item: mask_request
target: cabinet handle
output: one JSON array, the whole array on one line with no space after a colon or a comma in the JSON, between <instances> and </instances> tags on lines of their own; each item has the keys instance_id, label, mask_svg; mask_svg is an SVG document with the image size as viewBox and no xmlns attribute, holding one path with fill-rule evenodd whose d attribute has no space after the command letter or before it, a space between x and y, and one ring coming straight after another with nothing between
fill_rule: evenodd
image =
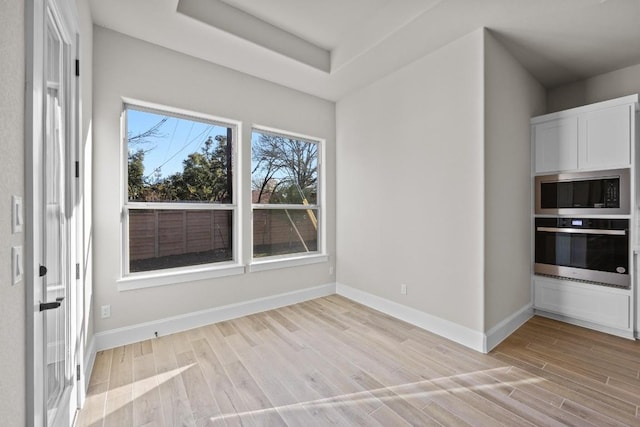
<instances>
[{"instance_id":1,"label":"cabinet handle","mask_svg":"<svg viewBox=\"0 0 640 427\"><path fill-rule=\"evenodd\" d=\"M543 232L557 232L561 233L582 234L587 234L610 235L617 235L622 236L626 235L626 230L617 230L595 229L566 228L546 227L537 227L536 230Z\"/></svg>"}]
</instances>

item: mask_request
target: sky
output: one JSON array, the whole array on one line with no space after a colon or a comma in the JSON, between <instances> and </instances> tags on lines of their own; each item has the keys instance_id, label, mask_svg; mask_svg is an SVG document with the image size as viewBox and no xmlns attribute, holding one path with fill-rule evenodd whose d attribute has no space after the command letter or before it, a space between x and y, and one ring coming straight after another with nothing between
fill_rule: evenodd
<instances>
[{"instance_id":1,"label":"sky","mask_svg":"<svg viewBox=\"0 0 640 427\"><path fill-rule=\"evenodd\" d=\"M183 162L190 153L199 152L209 136L213 139L218 135L226 136L227 128L219 125L132 109L127 108L127 132L130 137L144 133L160 122L164 118L168 119L159 127L157 136L149 138L142 142L130 144L129 151L136 151L140 149L145 150L144 163L144 177L153 177L154 171L158 171L157 178L163 178L183 170Z\"/></svg>"},{"instance_id":2,"label":"sky","mask_svg":"<svg viewBox=\"0 0 640 427\"><path fill-rule=\"evenodd\" d=\"M226 137L227 133L226 127L194 119L181 118L139 110L129 107L127 111L127 134L131 137L144 133L165 119L167 120L160 125L155 136L130 144L128 148L131 153L142 149L145 153L143 162L145 179L153 181L167 177L183 170L183 161L192 153L200 151L206 140L210 137L215 140L218 135ZM288 172L282 169L273 176L277 179L288 179ZM258 144L261 133L255 130L252 134L252 146ZM256 167L256 162L252 160L252 170Z\"/></svg>"}]
</instances>

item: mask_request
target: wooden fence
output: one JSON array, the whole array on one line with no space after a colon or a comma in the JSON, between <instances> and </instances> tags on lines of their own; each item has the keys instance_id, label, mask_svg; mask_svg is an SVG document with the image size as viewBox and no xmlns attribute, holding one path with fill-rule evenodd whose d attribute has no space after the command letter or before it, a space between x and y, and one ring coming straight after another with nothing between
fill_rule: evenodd
<instances>
[{"instance_id":1,"label":"wooden fence","mask_svg":"<svg viewBox=\"0 0 640 427\"><path fill-rule=\"evenodd\" d=\"M129 214L129 226L130 260L136 260L191 253L204 252L221 249L229 249L231 245L231 222L232 212L219 210L212 211L176 210L131 210Z\"/></svg>"},{"instance_id":2,"label":"wooden fence","mask_svg":"<svg viewBox=\"0 0 640 427\"><path fill-rule=\"evenodd\" d=\"M175 255L221 250L230 251L232 244L232 211L222 210L129 210L129 256L132 261ZM253 237L254 251L263 252L267 255L279 252L287 253L287 248L298 248L294 251L317 251L317 231L306 210L254 210L253 215Z\"/></svg>"},{"instance_id":3,"label":"wooden fence","mask_svg":"<svg viewBox=\"0 0 640 427\"><path fill-rule=\"evenodd\" d=\"M306 210L253 210L253 236L254 256L262 256L298 252L317 251L317 231Z\"/></svg>"}]
</instances>

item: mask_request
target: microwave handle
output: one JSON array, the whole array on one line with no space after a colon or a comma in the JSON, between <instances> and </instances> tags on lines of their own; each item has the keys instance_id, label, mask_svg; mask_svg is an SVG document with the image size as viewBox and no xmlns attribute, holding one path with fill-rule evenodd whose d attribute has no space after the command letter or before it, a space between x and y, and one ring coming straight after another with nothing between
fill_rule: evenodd
<instances>
[{"instance_id":1,"label":"microwave handle","mask_svg":"<svg viewBox=\"0 0 640 427\"><path fill-rule=\"evenodd\" d=\"M626 235L626 230L617 230L595 229L566 228L546 227L537 227L536 231L547 232L572 233L577 234L587 234L610 235L617 235L622 236Z\"/></svg>"}]
</instances>

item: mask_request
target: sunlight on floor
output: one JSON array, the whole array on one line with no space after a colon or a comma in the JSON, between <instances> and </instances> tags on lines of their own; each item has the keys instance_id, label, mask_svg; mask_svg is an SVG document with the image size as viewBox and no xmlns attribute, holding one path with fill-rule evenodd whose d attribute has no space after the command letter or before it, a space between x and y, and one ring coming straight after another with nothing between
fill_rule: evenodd
<instances>
[{"instance_id":1,"label":"sunlight on floor","mask_svg":"<svg viewBox=\"0 0 640 427\"><path fill-rule=\"evenodd\" d=\"M153 375L149 377L106 391L88 396L86 400L102 400L106 394L118 395L118 399L122 403L118 405L110 405L110 411L103 414L96 414L93 419L87 419L88 426L96 423L121 409L123 407L147 393L178 376L197 365L196 362L188 365L165 372Z\"/></svg>"},{"instance_id":2,"label":"sunlight on floor","mask_svg":"<svg viewBox=\"0 0 640 427\"><path fill-rule=\"evenodd\" d=\"M426 398L447 393L469 393L477 390L490 389L501 387L515 387L525 384L535 384L545 380L535 376L525 379L507 382L498 382L494 379L485 376L493 372L501 372L505 373L512 367L506 366L502 367L484 370L410 383L363 391L309 401L292 403L288 405L259 409L231 414L223 414L208 419L212 422L246 416L265 414L280 412L343 406L351 406L358 405L364 402L387 402L401 399ZM467 382L473 382L477 385L467 386L450 384L454 379L463 379ZM485 382L488 378L492 382Z\"/></svg>"}]
</instances>

